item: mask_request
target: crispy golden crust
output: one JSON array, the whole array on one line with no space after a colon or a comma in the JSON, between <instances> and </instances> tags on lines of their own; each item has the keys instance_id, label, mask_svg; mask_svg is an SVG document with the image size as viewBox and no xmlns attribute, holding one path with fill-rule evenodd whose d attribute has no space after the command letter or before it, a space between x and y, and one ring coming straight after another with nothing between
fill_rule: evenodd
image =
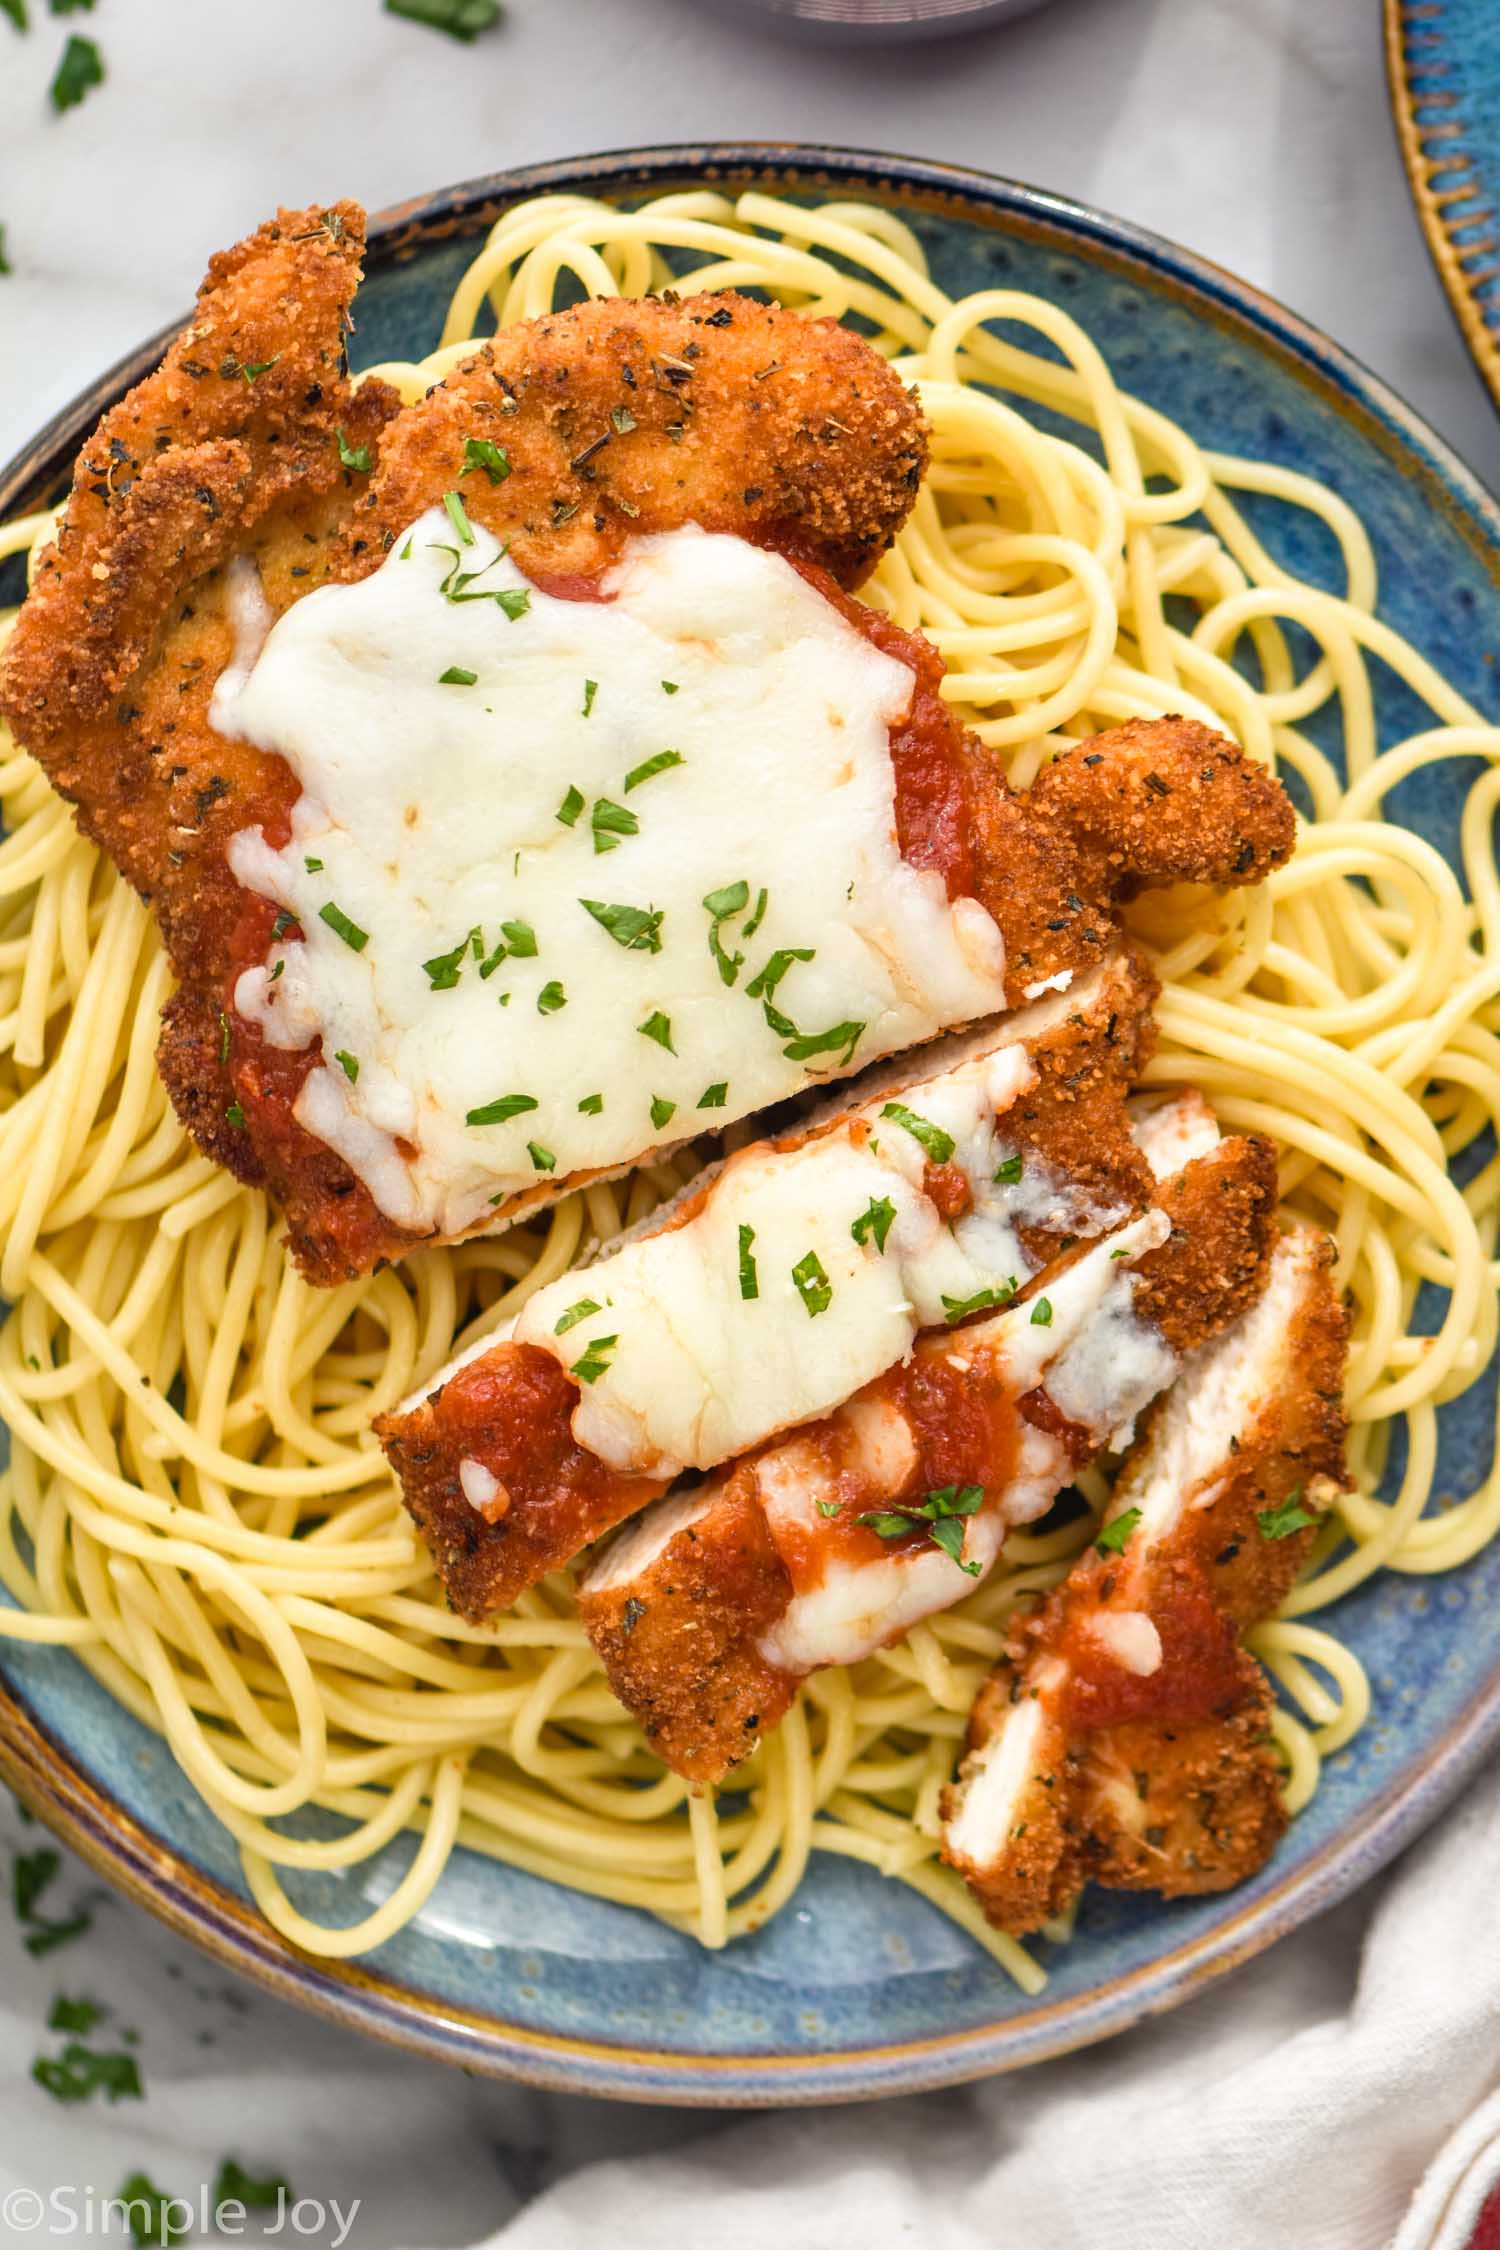
<instances>
[{"instance_id":1,"label":"crispy golden crust","mask_svg":"<svg viewBox=\"0 0 1500 2250\"><path fill-rule=\"evenodd\" d=\"M1262 1865L1285 1827L1281 1771L1269 1736L1270 1686L1238 1635L1279 1605L1300 1571L1320 1518L1344 1480L1345 1419L1340 1402L1349 1325L1332 1286L1333 1245L1303 1229L1275 1249L1276 1288L1259 1328L1228 1333L1212 1353L1199 1353L1156 1407L1117 1479L1111 1515L1140 1523L1116 1550L1091 1545L1047 1603L1018 1626L1004 1660L974 1706L966 1763L944 1809L951 1821L974 1764L1022 1696L1041 1696L1047 1721L1022 1794L1033 1803L1044 1765L1056 1812L1046 1829L1018 1820L982 1863L951 1854L997 1924L1019 1934L1052 1916L1089 1881L1179 1895L1229 1888ZM1155 1671L1127 1679L1100 1662L1097 1619L1150 1619L1162 1652ZM1201 1425L1209 1413L1238 1426Z\"/></svg>"},{"instance_id":2,"label":"crispy golden crust","mask_svg":"<svg viewBox=\"0 0 1500 2250\"><path fill-rule=\"evenodd\" d=\"M1236 1319L1256 1300L1264 1286L1275 1237L1277 1171L1274 1147L1260 1136L1233 1136L1157 1185L1153 1200L1171 1219L1173 1231L1167 1242L1139 1259L1135 1309L1156 1326L1173 1352L1191 1352Z\"/></svg>"},{"instance_id":3,"label":"crispy golden crust","mask_svg":"<svg viewBox=\"0 0 1500 2250\"><path fill-rule=\"evenodd\" d=\"M632 534L693 524L754 539L817 562L846 588L859 585L891 542L912 504L926 460L927 430L914 396L861 339L832 320L812 320L731 292L687 298L597 299L496 335L404 415L349 529L346 570L356 578L375 566L394 538L464 476L468 439L489 440L503 449L510 470L501 483L471 472L461 486L470 515L510 543L523 572L598 575Z\"/></svg>"},{"instance_id":4,"label":"crispy golden crust","mask_svg":"<svg viewBox=\"0 0 1500 2250\"><path fill-rule=\"evenodd\" d=\"M718 1781L781 1721L795 1694L797 1683L762 1659L756 1643L781 1615L791 1597L791 1582L768 1530L751 1473L736 1472L697 1520L686 1524L627 1582L610 1584L607 1566L582 1583L578 1597L580 1616L604 1664L613 1691L640 1723L651 1746L679 1773L694 1781Z\"/></svg>"}]
</instances>

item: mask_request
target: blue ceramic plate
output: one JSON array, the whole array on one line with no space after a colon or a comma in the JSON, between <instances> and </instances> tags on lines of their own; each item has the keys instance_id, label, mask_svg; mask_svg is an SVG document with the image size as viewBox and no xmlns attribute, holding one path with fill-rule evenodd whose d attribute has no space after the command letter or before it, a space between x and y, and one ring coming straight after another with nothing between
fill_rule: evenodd
<instances>
[{"instance_id":1,"label":"blue ceramic plate","mask_svg":"<svg viewBox=\"0 0 1500 2250\"><path fill-rule=\"evenodd\" d=\"M1386 0L1387 55L1392 103L1418 213L1441 278L1475 361L1500 405L1500 10L1493 0Z\"/></svg>"},{"instance_id":2,"label":"blue ceramic plate","mask_svg":"<svg viewBox=\"0 0 1500 2250\"><path fill-rule=\"evenodd\" d=\"M1342 1604L1336 1623L1370 1669L1376 1713L1261 1876L1231 1897L1174 1905L1094 1894L1041 1999L1026 1999L937 1911L861 1866L819 1858L794 1905L763 1932L716 1957L638 1913L590 1900L462 1854L415 1925L358 1968L308 1962L275 1939L249 1906L232 1849L163 1749L62 1653L13 1653L0 1677L0 1769L107 1876L216 1955L295 2000L427 2055L578 2091L723 2105L861 2097L950 2083L1095 2041L1175 2002L1358 1885L1437 1815L1500 1734L1500 1545L1450 1581L1384 1579ZM494 177L400 209L375 226L356 340L368 362L431 348L453 283L498 211L550 189L631 198L705 181L881 199L916 227L946 288L1023 287L1060 300L1091 329L1123 382L1214 447L1277 460L1319 476L1360 508L1380 557L1383 614L1496 718L1500 512L1436 438L1381 385L1296 318L1180 250L1056 198L943 166L836 151L755 146L628 153ZM159 352L158 338L53 424L0 481L0 514L56 491L82 433ZM1493 1402L1474 1393L1445 1414L1439 1489L1463 1490L1489 1466ZM300 1896L333 1919L349 1919L395 1882L405 1847L395 1847L372 1870L310 1883ZM1299 572L1326 579L1336 563L1317 524L1271 505L1258 528ZM1458 795L1439 780L1405 790L1396 811L1452 851ZM1392 739L1420 723L1404 690L1381 678L1381 728Z\"/></svg>"}]
</instances>

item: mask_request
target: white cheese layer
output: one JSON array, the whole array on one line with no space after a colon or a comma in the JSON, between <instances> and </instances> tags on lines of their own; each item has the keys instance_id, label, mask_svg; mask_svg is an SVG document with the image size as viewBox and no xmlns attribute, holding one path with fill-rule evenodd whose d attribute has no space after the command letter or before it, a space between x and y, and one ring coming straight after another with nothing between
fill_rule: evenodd
<instances>
[{"instance_id":1,"label":"white cheese layer","mask_svg":"<svg viewBox=\"0 0 1500 2250\"><path fill-rule=\"evenodd\" d=\"M578 1442L621 1472L666 1476L709 1468L792 1426L829 1413L906 1354L918 1330L944 1324L974 1299L1004 1297L1033 1270L1016 1229L1057 1217L1087 1233L1108 1221L1034 1159L1008 1168L1003 1115L1035 1077L1024 1044L992 1046L937 1078L855 1107L839 1123L789 1151L756 1145L731 1157L685 1222L627 1242L592 1266L538 1290L514 1323L514 1338L552 1352L581 1382L571 1427ZM924 1189L924 1171L933 1150L966 1174L974 1206L949 1225Z\"/></svg>"},{"instance_id":2,"label":"white cheese layer","mask_svg":"<svg viewBox=\"0 0 1500 2250\"><path fill-rule=\"evenodd\" d=\"M437 508L360 584L317 590L277 621L247 676L226 672L213 706L214 725L282 755L302 785L284 850L253 828L232 839L229 864L240 881L295 916L302 934L240 979L235 1006L279 1046L323 1045L297 1106L301 1122L344 1156L388 1216L403 1226L458 1234L538 1178L624 1165L651 1147L750 1114L847 1065L905 1048L1003 1006L1003 949L995 922L973 899L949 903L941 877L903 861L897 846L889 731L911 705L912 673L870 645L786 562L734 538L689 529L631 541L597 601L560 600L530 585L487 533Z\"/></svg>"}]
</instances>

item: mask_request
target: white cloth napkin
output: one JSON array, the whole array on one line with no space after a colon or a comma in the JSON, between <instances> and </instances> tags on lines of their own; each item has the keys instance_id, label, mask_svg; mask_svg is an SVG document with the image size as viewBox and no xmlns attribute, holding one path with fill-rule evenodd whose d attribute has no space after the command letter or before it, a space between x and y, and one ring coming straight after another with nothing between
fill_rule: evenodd
<instances>
[{"instance_id":1,"label":"white cloth napkin","mask_svg":"<svg viewBox=\"0 0 1500 2250\"><path fill-rule=\"evenodd\" d=\"M1465 2250L1483 2202L1500 2179L1500 1774L1494 1774L1383 1882L1163 2020L1082 2054L978 2086L868 2107L778 2112L746 2119L602 2104L489 2085L375 2048L226 1979L121 1901L99 1901L94 1933L39 1963L26 1958L14 1925L0 1939L0 2236L6 2250L67 2237L33 2222L39 2210L86 2215L140 2168L196 2215L187 2242L212 2241L195 2219L226 2155L257 2176L285 2175L294 2197L273 2240L366 2250L669 2250L699 2239L726 2250L1258 2250ZM109 2008L87 2044L115 2051L134 2027L145 2099L60 2107L29 2078L33 2059L66 2043L43 2025L58 1992ZM29 1852L46 1838L3 1815L0 1843ZM68 1867L47 1896L54 1912L90 1885Z\"/></svg>"}]
</instances>

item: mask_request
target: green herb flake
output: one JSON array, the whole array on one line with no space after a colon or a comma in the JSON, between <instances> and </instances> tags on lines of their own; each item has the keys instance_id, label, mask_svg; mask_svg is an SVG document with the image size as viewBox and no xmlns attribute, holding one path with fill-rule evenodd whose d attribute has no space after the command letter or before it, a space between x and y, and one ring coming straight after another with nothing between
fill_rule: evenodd
<instances>
[{"instance_id":1,"label":"green herb flake","mask_svg":"<svg viewBox=\"0 0 1500 2250\"><path fill-rule=\"evenodd\" d=\"M368 933L355 924L334 902L328 902L319 911L319 918L356 952L362 952L369 941Z\"/></svg>"},{"instance_id":2,"label":"green herb flake","mask_svg":"<svg viewBox=\"0 0 1500 2250\"><path fill-rule=\"evenodd\" d=\"M653 1095L650 1104L650 1116L653 1127L658 1131L664 1128L675 1113L677 1104L659 1095Z\"/></svg>"},{"instance_id":3,"label":"green herb flake","mask_svg":"<svg viewBox=\"0 0 1500 2250\"><path fill-rule=\"evenodd\" d=\"M86 1998L73 1999L60 1994L54 1999L47 2021L47 2027L50 2031L84 2036L93 2030L107 2012L103 2007Z\"/></svg>"},{"instance_id":4,"label":"green herb flake","mask_svg":"<svg viewBox=\"0 0 1500 2250\"><path fill-rule=\"evenodd\" d=\"M742 879L705 895L701 902L710 917L709 948L718 968L721 981L726 987L733 986L744 963L744 954L737 952L732 955L724 949L721 932L723 922L743 912L749 901L749 885Z\"/></svg>"},{"instance_id":5,"label":"green herb flake","mask_svg":"<svg viewBox=\"0 0 1500 2250\"><path fill-rule=\"evenodd\" d=\"M598 854L616 849L622 836L631 836L639 833L639 820L634 812L605 797L600 797L594 801L590 817L594 851Z\"/></svg>"},{"instance_id":6,"label":"green herb flake","mask_svg":"<svg viewBox=\"0 0 1500 2250\"><path fill-rule=\"evenodd\" d=\"M1053 1311L1051 1301L1044 1295L1035 1300L1030 1313L1030 1325L1038 1327L1047 1328L1052 1325Z\"/></svg>"},{"instance_id":7,"label":"green herb flake","mask_svg":"<svg viewBox=\"0 0 1500 2250\"><path fill-rule=\"evenodd\" d=\"M99 48L93 40L75 35L69 37L50 85L49 92L53 108L60 114L81 103L88 91L104 83L105 71Z\"/></svg>"},{"instance_id":8,"label":"green herb flake","mask_svg":"<svg viewBox=\"0 0 1500 2250\"><path fill-rule=\"evenodd\" d=\"M511 472L511 465L503 449L491 440L471 438L464 440L464 465L460 475L466 476L476 470L484 472L491 486L498 486Z\"/></svg>"},{"instance_id":9,"label":"green herb flake","mask_svg":"<svg viewBox=\"0 0 1500 2250\"><path fill-rule=\"evenodd\" d=\"M24 1940L26 1952L34 1958L41 1958L88 1933L94 1924L91 1910L83 1907L64 1920L53 1922L35 1919Z\"/></svg>"},{"instance_id":10,"label":"green herb flake","mask_svg":"<svg viewBox=\"0 0 1500 2250\"><path fill-rule=\"evenodd\" d=\"M618 1344L618 1335L592 1339L581 1358L574 1363L570 1371L582 1383L592 1383L608 1369L613 1353Z\"/></svg>"},{"instance_id":11,"label":"green herb flake","mask_svg":"<svg viewBox=\"0 0 1500 2250\"><path fill-rule=\"evenodd\" d=\"M479 677L475 671L455 665L447 668L439 677L438 684L468 686L476 685Z\"/></svg>"},{"instance_id":12,"label":"green herb flake","mask_svg":"<svg viewBox=\"0 0 1500 2250\"><path fill-rule=\"evenodd\" d=\"M1022 1181L1024 1168L1023 1159L1019 1153L1004 1159L992 1174L994 1184L1014 1185Z\"/></svg>"},{"instance_id":13,"label":"green herb flake","mask_svg":"<svg viewBox=\"0 0 1500 2250\"><path fill-rule=\"evenodd\" d=\"M660 684L664 693L670 696L675 696L680 690L680 684L663 679Z\"/></svg>"},{"instance_id":14,"label":"green herb flake","mask_svg":"<svg viewBox=\"0 0 1500 2250\"><path fill-rule=\"evenodd\" d=\"M469 43L500 21L503 13L501 0L384 0L385 11L409 21L440 31L461 42Z\"/></svg>"},{"instance_id":15,"label":"green herb flake","mask_svg":"<svg viewBox=\"0 0 1500 2250\"><path fill-rule=\"evenodd\" d=\"M866 1027L864 1021L843 1021L818 1033L798 1033L787 1041L782 1051L786 1058L795 1061L806 1061L826 1053L837 1053L842 1065L847 1066Z\"/></svg>"},{"instance_id":16,"label":"green herb flake","mask_svg":"<svg viewBox=\"0 0 1500 2250\"><path fill-rule=\"evenodd\" d=\"M356 1083L359 1077L360 1065L358 1059L346 1051L340 1050L335 1053L335 1059L341 1067L350 1084Z\"/></svg>"},{"instance_id":17,"label":"green herb flake","mask_svg":"<svg viewBox=\"0 0 1500 2250\"><path fill-rule=\"evenodd\" d=\"M817 1500L816 1505L819 1515L826 1518L836 1518L842 1511L843 1503L839 1501L831 1501Z\"/></svg>"},{"instance_id":18,"label":"green herb flake","mask_svg":"<svg viewBox=\"0 0 1500 2250\"><path fill-rule=\"evenodd\" d=\"M566 992L560 981L551 980L541 989L537 999L537 1012L545 1015L557 1012L566 1005Z\"/></svg>"},{"instance_id":19,"label":"green herb flake","mask_svg":"<svg viewBox=\"0 0 1500 2250\"><path fill-rule=\"evenodd\" d=\"M455 948L441 956L432 957L421 964L428 977L431 990L447 990L456 987L460 980L462 966L469 952L470 938L466 935Z\"/></svg>"},{"instance_id":20,"label":"green herb flake","mask_svg":"<svg viewBox=\"0 0 1500 2250\"><path fill-rule=\"evenodd\" d=\"M305 856L304 861L305 870L311 873L323 871L324 862L320 857Z\"/></svg>"},{"instance_id":21,"label":"green herb flake","mask_svg":"<svg viewBox=\"0 0 1500 2250\"><path fill-rule=\"evenodd\" d=\"M538 943L533 926L522 919L503 921L499 927L511 955L516 958L534 958L538 952Z\"/></svg>"},{"instance_id":22,"label":"green herb flake","mask_svg":"<svg viewBox=\"0 0 1500 2250\"><path fill-rule=\"evenodd\" d=\"M289 2181L281 2176L254 2177L235 2160L229 2157L222 2163L214 2186L212 2199L215 2213L225 2204L238 2203L249 2209L275 2209L284 2201L290 2203L292 2192Z\"/></svg>"},{"instance_id":23,"label":"green herb flake","mask_svg":"<svg viewBox=\"0 0 1500 2250\"><path fill-rule=\"evenodd\" d=\"M832 1299L833 1289L821 1262L815 1252L809 1251L792 1269L791 1276L810 1318L814 1318L826 1310Z\"/></svg>"},{"instance_id":24,"label":"green herb flake","mask_svg":"<svg viewBox=\"0 0 1500 2250\"><path fill-rule=\"evenodd\" d=\"M627 794L656 775L684 763L681 753L669 749L657 753L632 769L626 775L623 786Z\"/></svg>"},{"instance_id":25,"label":"green herb flake","mask_svg":"<svg viewBox=\"0 0 1500 2250\"><path fill-rule=\"evenodd\" d=\"M1142 1510L1138 1507L1130 1507L1119 1513L1103 1526L1094 1542L1098 1553L1105 1556L1122 1554L1129 1540L1141 1520Z\"/></svg>"},{"instance_id":26,"label":"green herb flake","mask_svg":"<svg viewBox=\"0 0 1500 2250\"><path fill-rule=\"evenodd\" d=\"M762 968L745 987L747 997L769 999L775 992L788 971L795 963L809 961L815 957L816 948L784 948L773 951ZM795 1032L795 1026L788 1026L789 1034Z\"/></svg>"},{"instance_id":27,"label":"green herb flake","mask_svg":"<svg viewBox=\"0 0 1500 2250\"><path fill-rule=\"evenodd\" d=\"M363 444L351 448L347 443L341 428L335 432L341 465L345 468L360 474L369 474L373 466L373 458L369 447Z\"/></svg>"},{"instance_id":28,"label":"green herb flake","mask_svg":"<svg viewBox=\"0 0 1500 2250\"><path fill-rule=\"evenodd\" d=\"M0 0L0 14L4 14L12 23L18 32L25 33L29 27L25 0Z\"/></svg>"},{"instance_id":29,"label":"green herb flake","mask_svg":"<svg viewBox=\"0 0 1500 2250\"><path fill-rule=\"evenodd\" d=\"M710 1084L699 1098L696 1106L700 1110L720 1108L726 1106L728 1086L727 1080Z\"/></svg>"},{"instance_id":30,"label":"green herb flake","mask_svg":"<svg viewBox=\"0 0 1500 2250\"><path fill-rule=\"evenodd\" d=\"M868 1511L855 1517L856 1523L870 1529L883 1539L892 1540L907 1536L918 1528L918 1521L914 1515L892 1511Z\"/></svg>"},{"instance_id":31,"label":"green herb flake","mask_svg":"<svg viewBox=\"0 0 1500 2250\"><path fill-rule=\"evenodd\" d=\"M585 679L581 715L586 718L591 716L598 690L598 682L592 679ZM626 786L627 790L630 785L627 780Z\"/></svg>"},{"instance_id":32,"label":"green herb flake","mask_svg":"<svg viewBox=\"0 0 1500 2250\"><path fill-rule=\"evenodd\" d=\"M933 1163L944 1164L954 1155L955 1143L953 1137L938 1125L914 1112L901 1103L893 1101L883 1105L881 1116L892 1120L916 1139Z\"/></svg>"},{"instance_id":33,"label":"green herb flake","mask_svg":"<svg viewBox=\"0 0 1500 2250\"><path fill-rule=\"evenodd\" d=\"M494 599L510 621L517 621L529 611L531 597L530 589L502 589L494 594Z\"/></svg>"},{"instance_id":34,"label":"green herb flake","mask_svg":"<svg viewBox=\"0 0 1500 2250\"><path fill-rule=\"evenodd\" d=\"M579 901L587 913L624 949L659 954L661 950L660 933L664 910L645 909L623 904L603 902L584 898Z\"/></svg>"},{"instance_id":35,"label":"green herb flake","mask_svg":"<svg viewBox=\"0 0 1500 2250\"><path fill-rule=\"evenodd\" d=\"M466 548L475 544L475 536L462 499L457 491L451 490L443 494L443 505L461 545Z\"/></svg>"},{"instance_id":36,"label":"green herb flake","mask_svg":"<svg viewBox=\"0 0 1500 2250\"><path fill-rule=\"evenodd\" d=\"M968 1298L961 1299L944 1294L942 1300L946 1319L951 1323L965 1318L979 1311L1003 1308L1012 1302L1017 1293L1018 1283L1013 1275L1003 1286L981 1289Z\"/></svg>"},{"instance_id":37,"label":"green herb flake","mask_svg":"<svg viewBox=\"0 0 1500 2250\"><path fill-rule=\"evenodd\" d=\"M555 816L559 823L571 827L575 825L586 801L581 791L574 785L570 785Z\"/></svg>"},{"instance_id":38,"label":"green herb flake","mask_svg":"<svg viewBox=\"0 0 1500 2250\"><path fill-rule=\"evenodd\" d=\"M672 1041L670 1018L660 1011L654 1011L638 1028L641 1035L653 1041L669 1053L676 1054Z\"/></svg>"},{"instance_id":39,"label":"green herb flake","mask_svg":"<svg viewBox=\"0 0 1500 2250\"><path fill-rule=\"evenodd\" d=\"M758 1300L759 1293L757 1268L753 1253L755 1229L747 1224L741 1224L738 1229L738 1266L740 1295L743 1301Z\"/></svg>"},{"instance_id":40,"label":"green herb flake","mask_svg":"<svg viewBox=\"0 0 1500 2250\"><path fill-rule=\"evenodd\" d=\"M639 425L628 406L622 404L611 410L610 420L615 434L624 435L634 431Z\"/></svg>"},{"instance_id":41,"label":"green herb flake","mask_svg":"<svg viewBox=\"0 0 1500 2250\"><path fill-rule=\"evenodd\" d=\"M873 1240L877 1252L883 1254L889 1232L896 1215L894 1203L888 1198L876 1199L872 1197L865 1210L852 1222L850 1232L855 1244L862 1246Z\"/></svg>"},{"instance_id":42,"label":"green herb flake","mask_svg":"<svg viewBox=\"0 0 1500 2250\"><path fill-rule=\"evenodd\" d=\"M527 1144L527 1151L536 1170L540 1172L553 1172L556 1167L556 1155L542 1144L530 1140Z\"/></svg>"},{"instance_id":43,"label":"green herb flake","mask_svg":"<svg viewBox=\"0 0 1500 2250\"><path fill-rule=\"evenodd\" d=\"M112 2104L124 2098L143 2098L144 2091L135 2057L127 2052L99 2053L72 2039L56 2057L37 2057L31 2072L34 2081L61 2103L82 2103L102 2093Z\"/></svg>"},{"instance_id":44,"label":"green herb flake","mask_svg":"<svg viewBox=\"0 0 1500 2250\"><path fill-rule=\"evenodd\" d=\"M241 1104L237 1100L226 1107L225 1114L226 1121L235 1129L244 1129L246 1122L246 1114Z\"/></svg>"},{"instance_id":45,"label":"green herb flake","mask_svg":"<svg viewBox=\"0 0 1500 2250\"><path fill-rule=\"evenodd\" d=\"M562 1336L585 1319L599 1312L602 1308L598 1302L590 1298L583 1298L567 1308L555 1324L554 1334Z\"/></svg>"},{"instance_id":46,"label":"green herb flake","mask_svg":"<svg viewBox=\"0 0 1500 2250\"><path fill-rule=\"evenodd\" d=\"M604 1099L601 1093L593 1093L580 1100L577 1107L580 1114L597 1115L602 1113L604 1106Z\"/></svg>"},{"instance_id":47,"label":"green herb flake","mask_svg":"<svg viewBox=\"0 0 1500 2250\"><path fill-rule=\"evenodd\" d=\"M221 1066L226 1065L229 1059L231 1044L231 1031L229 1015L221 1009L218 1017L220 1034L219 1041L219 1059Z\"/></svg>"},{"instance_id":48,"label":"green herb flake","mask_svg":"<svg viewBox=\"0 0 1500 2250\"><path fill-rule=\"evenodd\" d=\"M60 1854L52 1847L42 1847L32 1853L15 1855L12 1868L12 1893L14 1910L18 1919L25 1921L31 1918L38 1902L58 1873L61 1865Z\"/></svg>"},{"instance_id":49,"label":"green herb flake","mask_svg":"<svg viewBox=\"0 0 1500 2250\"><path fill-rule=\"evenodd\" d=\"M506 1122L519 1115L535 1111L539 1105L536 1099L521 1093L511 1093L465 1113L468 1126L485 1126Z\"/></svg>"},{"instance_id":50,"label":"green herb flake","mask_svg":"<svg viewBox=\"0 0 1500 2250\"><path fill-rule=\"evenodd\" d=\"M176 2214L192 2209L185 2198L173 2196L159 2189L146 2173L137 2170L123 2182L113 2200L112 2208L123 2208L135 2250L175 2250L175 2246L186 2238L187 2222Z\"/></svg>"},{"instance_id":51,"label":"green herb flake","mask_svg":"<svg viewBox=\"0 0 1500 2250\"><path fill-rule=\"evenodd\" d=\"M4 224L0 222L0 276L7 276L12 274L14 269L7 254L6 243L6 230ZM4 0L0 0L0 6L4 6Z\"/></svg>"},{"instance_id":52,"label":"green herb flake","mask_svg":"<svg viewBox=\"0 0 1500 2250\"><path fill-rule=\"evenodd\" d=\"M1257 1512L1257 1523L1261 1536L1269 1541L1279 1541L1313 1525L1317 1518L1301 1505L1303 1487L1297 1486L1278 1507Z\"/></svg>"},{"instance_id":53,"label":"green herb flake","mask_svg":"<svg viewBox=\"0 0 1500 2250\"><path fill-rule=\"evenodd\" d=\"M954 1514L932 1522L929 1533L930 1540L967 1574L973 1577L979 1577L981 1568L979 1561L965 1561L963 1553L965 1534L963 1522Z\"/></svg>"}]
</instances>

